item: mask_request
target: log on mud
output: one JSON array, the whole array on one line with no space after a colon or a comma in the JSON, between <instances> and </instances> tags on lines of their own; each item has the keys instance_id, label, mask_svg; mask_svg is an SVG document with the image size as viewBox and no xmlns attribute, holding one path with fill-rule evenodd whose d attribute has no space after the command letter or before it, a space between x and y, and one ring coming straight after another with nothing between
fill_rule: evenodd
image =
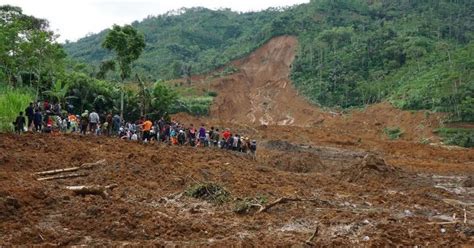
<instances>
[{"instance_id":1,"label":"log on mud","mask_svg":"<svg viewBox=\"0 0 474 248\"><path fill-rule=\"evenodd\" d=\"M34 173L34 175L42 176L49 175L59 174L65 172L70 172L77 171L83 169L91 169L96 166L99 165L105 165L106 161L107 160L103 159L96 162L90 163L85 163L78 167L74 167L59 169L45 171L39 172Z\"/></svg>"},{"instance_id":2,"label":"log on mud","mask_svg":"<svg viewBox=\"0 0 474 248\"><path fill-rule=\"evenodd\" d=\"M299 202L304 201L311 202L319 204L332 205L327 201L326 201L318 199L310 199L294 198L290 198L282 197L273 202L272 202L267 205L259 207L261 208L256 212L259 213L265 212L267 211L271 208L275 206L275 205L282 204L289 202Z\"/></svg>"},{"instance_id":3,"label":"log on mud","mask_svg":"<svg viewBox=\"0 0 474 248\"><path fill-rule=\"evenodd\" d=\"M64 187L69 190L70 190L76 194L79 195L89 195L87 194L95 195L99 195L103 197L104 198L108 197L107 189L112 189L119 186L116 184L111 184L113 185L103 186L96 185L88 186L70 186Z\"/></svg>"},{"instance_id":4,"label":"log on mud","mask_svg":"<svg viewBox=\"0 0 474 248\"><path fill-rule=\"evenodd\" d=\"M89 173L70 173L72 174L59 175L46 177L38 178L35 180L40 181L55 180L59 179L63 179L79 177L84 177L89 175Z\"/></svg>"}]
</instances>

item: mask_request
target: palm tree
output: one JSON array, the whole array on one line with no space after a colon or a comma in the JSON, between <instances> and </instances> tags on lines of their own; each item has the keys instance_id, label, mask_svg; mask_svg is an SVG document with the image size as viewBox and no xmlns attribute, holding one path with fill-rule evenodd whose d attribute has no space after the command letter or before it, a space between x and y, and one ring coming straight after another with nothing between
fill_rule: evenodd
<instances>
[{"instance_id":1,"label":"palm tree","mask_svg":"<svg viewBox=\"0 0 474 248\"><path fill-rule=\"evenodd\" d=\"M56 80L58 81L54 82L52 87L51 90L43 91L43 94L51 97L54 99L55 99L64 106L65 100L66 100L66 96L68 92L70 87L69 84L65 83L64 83L60 80Z\"/></svg>"}]
</instances>

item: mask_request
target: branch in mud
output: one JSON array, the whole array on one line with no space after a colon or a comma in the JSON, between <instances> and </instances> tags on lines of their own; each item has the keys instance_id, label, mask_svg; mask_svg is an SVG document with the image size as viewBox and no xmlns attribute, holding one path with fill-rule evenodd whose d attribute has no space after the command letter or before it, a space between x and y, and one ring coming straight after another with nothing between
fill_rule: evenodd
<instances>
[{"instance_id":1,"label":"branch in mud","mask_svg":"<svg viewBox=\"0 0 474 248\"><path fill-rule=\"evenodd\" d=\"M85 163L78 167L74 167L59 169L45 171L34 173L34 175L42 176L49 175L59 174L65 172L70 172L77 171L83 169L91 169L96 166L99 165L105 165L106 161L107 160L103 159L93 163Z\"/></svg>"},{"instance_id":2,"label":"branch in mud","mask_svg":"<svg viewBox=\"0 0 474 248\"><path fill-rule=\"evenodd\" d=\"M309 239L305 241L305 244L312 246L314 246L314 244L312 242L317 235L318 235L319 229L319 225L318 225L313 233L311 237L307 238Z\"/></svg>"},{"instance_id":3,"label":"branch in mud","mask_svg":"<svg viewBox=\"0 0 474 248\"><path fill-rule=\"evenodd\" d=\"M261 206L257 213L265 212L276 205L281 204L283 204L289 202L298 202L305 201L321 204L332 205L327 201L326 201L318 199L310 199L294 198L290 198L282 197L271 203L267 205L263 206Z\"/></svg>"},{"instance_id":4,"label":"branch in mud","mask_svg":"<svg viewBox=\"0 0 474 248\"><path fill-rule=\"evenodd\" d=\"M108 196L107 189L112 189L118 187L118 185L116 184L111 184L113 185L104 186L100 186L96 185L92 186L70 186L64 187L69 190L70 190L76 194L79 195L85 195L89 194L94 195L99 195L103 197L103 198L107 198Z\"/></svg>"},{"instance_id":5,"label":"branch in mud","mask_svg":"<svg viewBox=\"0 0 474 248\"><path fill-rule=\"evenodd\" d=\"M46 177L35 179L38 181L56 180L57 179L75 178L76 177L84 177L90 175L87 173L70 173L72 174L61 175Z\"/></svg>"}]
</instances>

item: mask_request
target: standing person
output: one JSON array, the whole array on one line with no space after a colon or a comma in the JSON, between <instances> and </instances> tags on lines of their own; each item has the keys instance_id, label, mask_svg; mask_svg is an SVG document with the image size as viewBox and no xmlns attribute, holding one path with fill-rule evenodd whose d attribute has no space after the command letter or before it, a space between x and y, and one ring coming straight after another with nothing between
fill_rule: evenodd
<instances>
[{"instance_id":1,"label":"standing person","mask_svg":"<svg viewBox=\"0 0 474 248\"><path fill-rule=\"evenodd\" d=\"M45 100L43 104L43 108L45 112L49 112L51 108L50 104L49 104L48 100Z\"/></svg>"},{"instance_id":2,"label":"standing person","mask_svg":"<svg viewBox=\"0 0 474 248\"><path fill-rule=\"evenodd\" d=\"M24 115L23 117L23 112L19 112L19 116L17 116L15 121L14 123L15 127L15 131L19 134L25 131L24 130L24 129L26 121Z\"/></svg>"},{"instance_id":3,"label":"standing person","mask_svg":"<svg viewBox=\"0 0 474 248\"><path fill-rule=\"evenodd\" d=\"M178 144L177 133L175 128L173 127L171 127L170 130L170 144L172 145L176 145Z\"/></svg>"},{"instance_id":4,"label":"standing person","mask_svg":"<svg viewBox=\"0 0 474 248\"><path fill-rule=\"evenodd\" d=\"M100 118L98 114L93 110L90 114L89 117L90 131L95 134L96 134L97 129L99 124L100 124Z\"/></svg>"},{"instance_id":5,"label":"standing person","mask_svg":"<svg viewBox=\"0 0 474 248\"><path fill-rule=\"evenodd\" d=\"M207 146L205 145L206 139L206 132L205 125L203 124L201 124L201 126L199 130L199 146Z\"/></svg>"},{"instance_id":6,"label":"standing person","mask_svg":"<svg viewBox=\"0 0 474 248\"><path fill-rule=\"evenodd\" d=\"M25 115L26 115L28 119L28 123L27 127L28 131L32 129L32 124L34 120L34 114L35 116L33 102L30 102L28 107L25 110Z\"/></svg>"},{"instance_id":7,"label":"standing person","mask_svg":"<svg viewBox=\"0 0 474 248\"><path fill-rule=\"evenodd\" d=\"M42 125L43 117L40 110L38 109L36 109L34 116L34 127L36 132L41 132L42 129Z\"/></svg>"},{"instance_id":8,"label":"standing person","mask_svg":"<svg viewBox=\"0 0 474 248\"><path fill-rule=\"evenodd\" d=\"M145 117L143 116L141 116L140 119L135 122L137 135L139 136L139 139L144 140L143 137L143 124L145 121Z\"/></svg>"},{"instance_id":9,"label":"standing person","mask_svg":"<svg viewBox=\"0 0 474 248\"><path fill-rule=\"evenodd\" d=\"M188 134L189 144L194 147L195 145L196 147L196 130L193 125L194 124L190 124L190 129L189 127Z\"/></svg>"},{"instance_id":10,"label":"standing person","mask_svg":"<svg viewBox=\"0 0 474 248\"><path fill-rule=\"evenodd\" d=\"M72 133L76 132L77 124L78 121L77 116L71 113L68 115L68 119L70 126L70 128Z\"/></svg>"},{"instance_id":11,"label":"standing person","mask_svg":"<svg viewBox=\"0 0 474 248\"><path fill-rule=\"evenodd\" d=\"M238 146L239 142L240 139L238 133L237 135L236 133L232 139L232 150L236 151L238 150Z\"/></svg>"},{"instance_id":12,"label":"standing person","mask_svg":"<svg viewBox=\"0 0 474 248\"><path fill-rule=\"evenodd\" d=\"M249 149L252 156L254 160L256 160L256 156L257 144L256 140L252 140L252 143L251 141Z\"/></svg>"},{"instance_id":13,"label":"standing person","mask_svg":"<svg viewBox=\"0 0 474 248\"><path fill-rule=\"evenodd\" d=\"M153 124L147 117L143 118L145 121L141 124L143 132L143 141L147 142L149 141L151 137L150 134Z\"/></svg>"},{"instance_id":14,"label":"standing person","mask_svg":"<svg viewBox=\"0 0 474 248\"><path fill-rule=\"evenodd\" d=\"M216 130L212 132L212 134L211 139L214 146L214 147L218 147L218 145L220 138L219 129L216 129Z\"/></svg>"},{"instance_id":15,"label":"standing person","mask_svg":"<svg viewBox=\"0 0 474 248\"><path fill-rule=\"evenodd\" d=\"M180 129L178 135L178 141L179 145L184 145L186 141L186 136L184 130Z\"/></svg>"},{"instance_id":16,"label":"standing person","mask_svg":"<svg viewBox=\"0 0 474 248\"><path fill-rule=\"evenodd\" d=\"M89 115L88 110L84 110L86 111L81 115L81 122L80 120L81 124L81 134L85 135L87 131L89 123Z\"/></svg>"},{"instance_id":17,"label":"standing person","mask_svg":"<svg viewBox=\"0 0 474 248\"><path fill-rule=\"evenodd\" d=\"M222 135L224 143L223 141L223 143L221 147L222 148L229 148L230 139L231 137L231 133L229 129L227 128L226 128Z\"/></svg>"},{"instance_id":18,"label":"standing person","mask_svg":"<svg viewBox=\"0 0 474 248\"><path fill-rule=\"evenodd\" d=\"M119 115L117 114L116 113L113 117L112 124L113 122L113 128L112 126L114 134L115 135L119 134L119 132L121 125L121 119Z\"/></svg>"},{"instance_id":19,"label":"standing person","mask_svg":"<svg viewBox=\"0 0 474 248\"><path fill-rule=\"evenodd\" d=\"M112 126L113 118L112 113L109 112L106 117L105 121L107 124L106 126L104 122L104 129L107 129L103 132L106 132L106 136L110 136L112 133Z\"/></svg>"}]
</instances>

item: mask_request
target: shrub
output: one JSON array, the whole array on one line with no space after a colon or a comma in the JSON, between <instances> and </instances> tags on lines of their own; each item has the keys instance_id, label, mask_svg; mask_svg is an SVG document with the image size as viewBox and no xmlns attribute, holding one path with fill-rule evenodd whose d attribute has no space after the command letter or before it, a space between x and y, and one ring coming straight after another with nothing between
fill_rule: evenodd
<instances>
[{"instance_id":1,"label":"shrub","mask_svg":"<svg viewBox=\"0 0 474 248\"><path fill-rule=\"evenodd\" d=\"M185 195L196 198L201 199L218 204L222 204L228 201L230 197L230 193L223 187L215 183L209 182L205 183L200 183L192 185L185 191Z\"/></svg>"},{"instance_id":2,"label":"shrub","mask_svg":"<svg viewBox=\"0 0 474 248\"><path fill-rule=\"evenodd\" d=\"M435 133L439 134L441 136L443 143L449 145L453 145L470 148L474 147L474 130L465 128L440 128L435 131Z\"/></svg>"},{"instance_id":3,"label":"shrub","mask_svg":"<svg viewBox=\"0 0 474 248\"><path fill-rule=\"evenodd\" d=\"M395 127L389 128L391 127L386 127L385 129L384 127L384 132L389 138L389 139L393 140L398 139L402 136L403 132L399 127Z\"/></svg>"},{"instance_id":4,"label":"shrub","mask_svg":"<svg viewBox=\"0 0 474 248\"><path fill-rule=\"evenodd\" d=\"M218 93L214 91L210 91L206 93L208 94L207 95L210 97L217 97Z\"/></svg>"}]
</instances>

